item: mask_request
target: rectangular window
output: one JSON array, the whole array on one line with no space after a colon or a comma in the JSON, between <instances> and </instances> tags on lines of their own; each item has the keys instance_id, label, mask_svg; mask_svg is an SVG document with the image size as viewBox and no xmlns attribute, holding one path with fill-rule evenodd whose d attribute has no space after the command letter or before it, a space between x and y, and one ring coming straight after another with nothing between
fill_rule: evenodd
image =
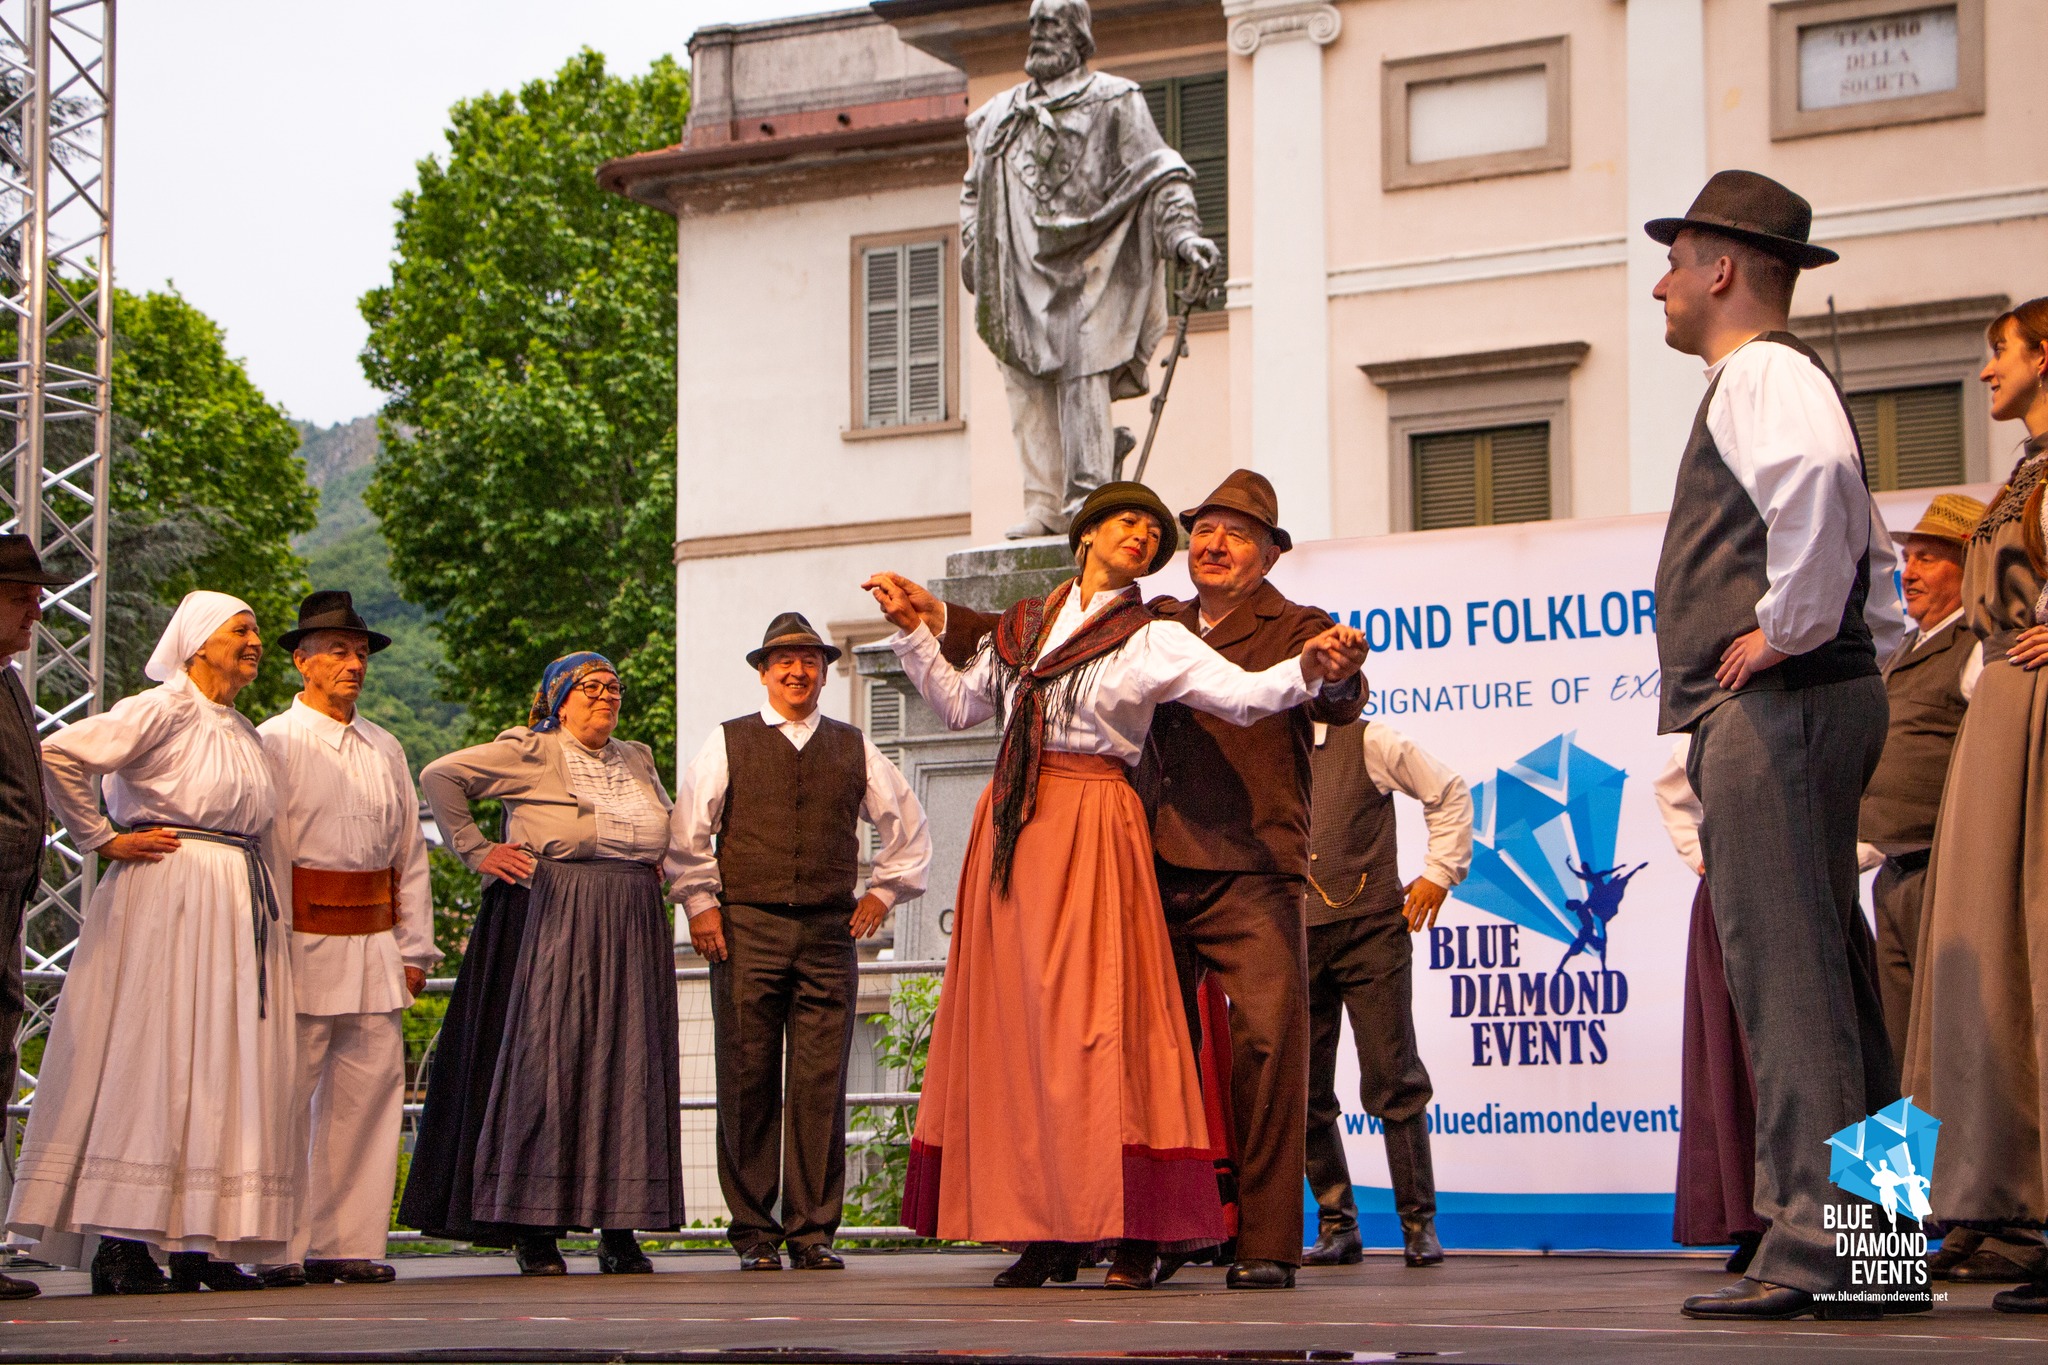
<instances>
[{"instance_id":1,"label":"rectangular window","mask_svg":"<svg viewBox=\"0 0 2048 1365\"><path fill-rule=\"evenodd\" d=\"M864 385L861 426L874 428L939 422L946 420L946 243L942 240L867 247L861 250Z\"/></svg>"},{"instance_id":2,"label":"rectangular window","mask_svg":"<svg viewBox=\"0 0 2048 1365\"><path fill-rule=\"evenodd\" d=\"M1214 241L1224 257L1218 280L1228 277L1228 234L1227 75L1222 71L1192 76L1172 77L1143 82L1140 89L1164 141L1182 155L1195 174L1194 195L1204 234ZM1182 282L1177 269L1171 284L1176 290ZM1221 307L1220 295L1214 305Z\"/></svg>"},{"instance_id":3,"label":"rectangular window","mask_svg":"<svg viewBox=\"0 0 2048 1365\"><path fill-rule=\"evenodd\" d=\"M1879 491L1945 486L1965 481L1962 385L1950 383L1899 388L1853 394L1847 400L1861 440L1870 486Z\"/></svg>"},{"instance_id":4,"label":"rectangular window","mask_svg":"<svg viewBox=\"0 0 2048 1365\"><path fill-rule=\"evenodd\" d=\"M1386 61L1381 75L1382 185L1389 190L1564 168L1570 164L1568 38L1562 37Z\"/></svg>"},{"instance_id":5,"label":"rectangular window","mask_svg":"<svg viewBox=\"0 0 2048 1365\"><path fill-rule=\"evenodd\" d=\"M1551 516L1550 433L1547 422L1471 431L1418 434L1411 438L1414 529L1426 530L1544 520Z\"/></svg>"}]
</instances>

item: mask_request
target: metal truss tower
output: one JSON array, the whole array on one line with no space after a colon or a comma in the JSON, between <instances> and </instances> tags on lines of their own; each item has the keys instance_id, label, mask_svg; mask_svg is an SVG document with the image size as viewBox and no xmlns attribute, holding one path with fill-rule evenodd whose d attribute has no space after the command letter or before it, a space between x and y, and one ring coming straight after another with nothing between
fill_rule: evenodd
<instances>
[{"instance_id":1,"label":"metal truss tower","mask_svg":"<svg viewBox=\"0 0 2048 1365\"><path fill-rule=\"evenodd\" d=\"M0 0L0 308L12 317L13 329L0 325L0 530L30 536L47 567L69 581L45 594L43 620L26 655L17 656L41 734L101 710L111 421L112 274L111 259L115 0ZM95 862L59 835L48 844L41 884L29 907L23 953L30 999L20 1041L46 1034L92 886ZM9 1184L19 1119L9 1117L0 1166L0 1189ZM18 1081L34 1088L33 1068L24 1066Z\"/></svg>"}]
</instances>

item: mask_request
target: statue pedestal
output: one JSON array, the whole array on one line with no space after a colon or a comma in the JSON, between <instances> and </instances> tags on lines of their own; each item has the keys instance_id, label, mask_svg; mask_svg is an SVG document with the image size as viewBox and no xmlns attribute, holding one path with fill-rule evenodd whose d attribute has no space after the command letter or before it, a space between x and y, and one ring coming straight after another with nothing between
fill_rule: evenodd
<instances>
[{"instance_id":1,"label":"statue pedestal","mask_svg":"<svg viewBox=\"0 0 2048 1365\"><path fill-rule=\"evenodd\" d=\"M977 803L989 781L1000 734L993 719L961 733L947 730L907 679L895 654L884 645L870 644L854 650L856 671L896 694L900 720L894 727L881 726L876 705L870 701L871 739L900 766L927 813L934 849L926 894L897 909L895 956L906 961L944 959L949 948L954 901ZM1049 537L968 549L948 555L946 575L926 585L942 600L995 613L1024 597L1044 594L1073 573L1073 560L1064 537Z\"/></svg>"}]
</instances>

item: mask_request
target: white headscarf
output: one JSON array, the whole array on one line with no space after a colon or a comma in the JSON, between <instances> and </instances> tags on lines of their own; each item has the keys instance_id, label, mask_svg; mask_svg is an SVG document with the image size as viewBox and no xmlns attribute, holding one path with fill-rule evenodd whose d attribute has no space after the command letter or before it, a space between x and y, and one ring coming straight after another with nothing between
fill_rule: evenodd
<instances>
[{"instance_id":1,"label":"white headscarf","mask_svg":"<svg viewBox=\"0 0 2048 1365\"><path fill-rule=\"evenodd\" d=\"M237 614L247 612L253 615L253 609L240 599L228 594L205 590L197 590L187 594L181 601L144 667L144 675L154 682L167 682L184 670L185 665L205 644L212 634Z\"/></svg>"}]
</instances>

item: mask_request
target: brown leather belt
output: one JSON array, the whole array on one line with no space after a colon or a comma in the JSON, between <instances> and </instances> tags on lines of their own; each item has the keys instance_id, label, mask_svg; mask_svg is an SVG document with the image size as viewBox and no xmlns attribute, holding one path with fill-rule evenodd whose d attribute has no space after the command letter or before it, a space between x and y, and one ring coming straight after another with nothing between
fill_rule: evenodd
<instances>
[{"instance_id":1,"label":"brown leather belt","mask_svg":"<svg viewBox=\"0 0 2048 1365\"><path fill-rule=\"evenodd\" d=\"M397 924L396 870L388 867L369 871L342 871L294 866L291 873L294 932L338 936L356 936L388 931Z\"/></svg>"}]
</instances>

